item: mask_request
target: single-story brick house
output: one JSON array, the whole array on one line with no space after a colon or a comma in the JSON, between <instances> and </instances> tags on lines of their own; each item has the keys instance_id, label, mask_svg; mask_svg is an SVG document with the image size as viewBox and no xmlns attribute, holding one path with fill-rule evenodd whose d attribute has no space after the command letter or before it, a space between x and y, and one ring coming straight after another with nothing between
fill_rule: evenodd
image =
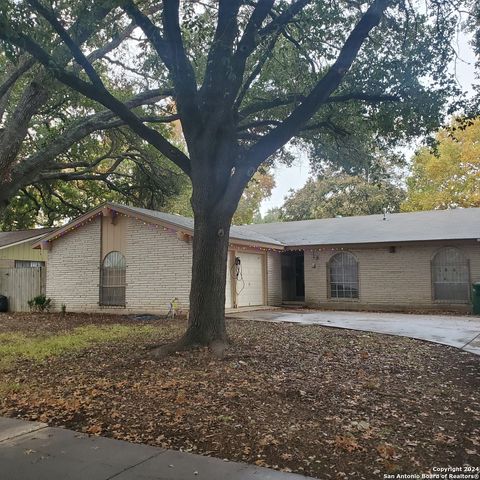
<instances>
[{"instance_id":1,"label":"single-story brick house","mask_svg":"<svg viewBox=\"0 0 480 480\"><path fill-rule=\"evenodd\" d=\"M398 310L417 309L449 309L470 310L470 286L473 281L480 281L480 208L338 218L267 224L233 226L231 232L225 308L252 307L290 303L329 308ZM165 312L171 299L177 297L181 308L188 309L191 272L193 220L181 216L110 203L106 203L42 238L34 247L48 250L47 273L47 296L51 297L56 309L63 304L72 311Z\"/></svg>"}]
</instances>

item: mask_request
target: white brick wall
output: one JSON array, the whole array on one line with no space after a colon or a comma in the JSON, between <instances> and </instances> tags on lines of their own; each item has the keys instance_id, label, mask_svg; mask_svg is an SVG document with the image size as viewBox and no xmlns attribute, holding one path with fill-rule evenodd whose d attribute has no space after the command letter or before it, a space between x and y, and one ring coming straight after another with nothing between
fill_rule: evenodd
<instances>
[{"instance_id":1,"label":"white brick wall","mask_svg":"<svg viewBox=\"0 0 480 480\"><path fill-rule=\"evenodd\" d=\"M184 310L188 309L191 276L192 254L192 248L191 244L178 239L176 234L151 225L146 225L140 221L130 218L127 227L126 255L127 265L127 282L126 295L127 309L134 311L157 311L164 312L168 311L170 300L176 296L179 300L179 308Z\"/></svg>"},{"instance_id":2,"label":"white brick wall","mask_svg":"<svg viewBox=\"0 0 480 480\"><path fill-rule=\"evenodd\" d=\"M267 304L273 306L282 305L282 293L281 270L281 252L267 252Z\"/></svg>"},{"instance_id":3,"label":"white brick wall","mask_svg":"<svg viewBox=\"0 0 480 480\"><path fill-rule=\"evenodd\" d=\"M439 306L445 309L445 304L439 304L432 301L431 272L431 260L435 252L443 245L430 243L404 246L396 246L396 253L389 253L389 247L369 248L353 248L348 250L358 258L359 278L359 300L328 299L327 264L334 251L305 252L305 282L306 304L312 306L337 306L344 308L416 308L425 308ZM480 281L480 244L474 242L454 245L462 250L470 262L471 281ZM442 246L451 246L451 243L446 243Z\"/></svg>"},{"instance_id":4,"label":"white brick wall","mask_svg":"<svg viewBox=\"0 0 480 480\"><path fill-rule=\"evenodd\" d=\"M46 288L46 296L52 298L52 307L58 311L64 303L69 311L90 311L98 309L99 295L100 231L100 221L98 217L85 225L52 242L52 247L48 254Z\"/></svg>"}]
</instances>

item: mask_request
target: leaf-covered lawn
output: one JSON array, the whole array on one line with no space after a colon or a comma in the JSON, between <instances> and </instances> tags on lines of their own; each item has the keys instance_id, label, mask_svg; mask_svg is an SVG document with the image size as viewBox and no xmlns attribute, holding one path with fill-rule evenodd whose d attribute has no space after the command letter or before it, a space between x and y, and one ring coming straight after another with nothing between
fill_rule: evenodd
<instances>
[{"instance_id":1,"label":"leaf-covered lawn","mask_svg":"<svg viewBox=\"0 0 480 480\"><path fill-rule=\"evenodd\" d=\"M323 478L383 478L384 473L421 473L438 466L480 465L480 357L448 347L408 339L319 327L230 320L228 326L234 343L223 361L214 359L207 351L187 352L161 360L149 359L147 346L174 338L186 327L182 320L135 323L125 317L76 315L63 317L52 315L0 315L0 341L13 333L34 343L72 336L84 331L123 332L81 347L55 351L53 356L19 356L17 360L3 367L1 382L5 386L0 401L0 414L47 422L84 432L242 461Z\"/></svg>"}]
</instances>

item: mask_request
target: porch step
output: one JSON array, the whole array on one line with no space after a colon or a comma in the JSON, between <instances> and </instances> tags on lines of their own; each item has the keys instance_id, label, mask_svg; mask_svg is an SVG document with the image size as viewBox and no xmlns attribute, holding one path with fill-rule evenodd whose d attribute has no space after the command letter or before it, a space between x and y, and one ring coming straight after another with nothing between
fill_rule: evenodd
<instances>
[{"instance_id":1,"label":"porch step","mask_svg":"<svg viewBox=\"0 0 480 480\"><path fill-rule=\"evenodd\" d=\"M229 314L238 313L251 311L270 310L274 310L282 308L279 306L266 305L262 305L260 306L245 306L233 308L226 308L224 313Z\"/></svg>"}]
</instances>

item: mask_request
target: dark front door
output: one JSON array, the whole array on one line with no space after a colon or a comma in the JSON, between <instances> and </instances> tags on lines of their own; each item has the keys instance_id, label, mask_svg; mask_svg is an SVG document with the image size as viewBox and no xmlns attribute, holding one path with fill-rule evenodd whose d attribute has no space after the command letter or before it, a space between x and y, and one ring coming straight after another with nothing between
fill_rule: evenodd
<instances>
[{"instance_id":1,"label":"dark front door","mask_svg":"<svg viewBox=\"0 0 480 480\"><path fill-rule=\"evenodd\" d=\"M282 253L282 300L286 302L295 302L304 301L305 294L304 279L304 256L303 252L286 251Z\"/></svg>"},{"instance_id":2,"label":"dark front door","mask_svg":"<svg viewBox=\"0 0 480 480\"><path fill-rule=\"evenodd\" d=\"M304 256L302 251L300 255L295 256L295 272L296 300L304 300L305 295L304 272Z\"/></svg>"}]
</instances>

